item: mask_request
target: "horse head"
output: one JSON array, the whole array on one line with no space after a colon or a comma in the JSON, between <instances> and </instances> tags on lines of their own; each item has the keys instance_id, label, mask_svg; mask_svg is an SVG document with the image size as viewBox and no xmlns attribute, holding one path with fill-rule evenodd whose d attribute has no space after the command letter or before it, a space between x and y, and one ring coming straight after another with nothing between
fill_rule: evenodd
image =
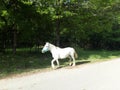
<instances>
[{"instance_id":1,"label":"horse head","mask_svg":"<svg viewBox=\"0 0 120 90\"><path fill-rule=\"evenodd\" d=\"M42 51L42 53L44 53L48 51L49 51L49 42L46 42L46 43L43 48Z\"/></svg>"}]
</instances>

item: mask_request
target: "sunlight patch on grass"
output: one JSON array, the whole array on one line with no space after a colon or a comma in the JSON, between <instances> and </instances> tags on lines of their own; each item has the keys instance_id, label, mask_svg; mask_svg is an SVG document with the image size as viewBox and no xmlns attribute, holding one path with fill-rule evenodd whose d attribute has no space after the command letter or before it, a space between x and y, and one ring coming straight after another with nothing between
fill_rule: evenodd
<instances>
[{"instance_id":1,"label":"sunlight patch on grass","mask_svg":"<svg viewBox=\"0 0 120 90\"><path fill-rule=\"evenodd\" d=\"M89 59L92 59L90 60L95 59L102 59L102 56L98 55L90 55Z\"/></svg>"}]
</instances>

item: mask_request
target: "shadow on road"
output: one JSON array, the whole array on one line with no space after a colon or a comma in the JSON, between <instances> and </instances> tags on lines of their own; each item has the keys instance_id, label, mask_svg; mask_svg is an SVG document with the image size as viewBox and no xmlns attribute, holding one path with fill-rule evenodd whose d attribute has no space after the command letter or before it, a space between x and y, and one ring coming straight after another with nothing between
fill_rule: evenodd
<instances>
[{"instance_id":1,"label":"shadow on road","mask_svg":"<svg viewBox=\"0 0 120 90\"><path fill-rule=\"evenodd\" d=\"M82 61L80 62L76 62L76 65L87 64L85 63L90 63L92 61Z\"/></svg>"}]
</instances>

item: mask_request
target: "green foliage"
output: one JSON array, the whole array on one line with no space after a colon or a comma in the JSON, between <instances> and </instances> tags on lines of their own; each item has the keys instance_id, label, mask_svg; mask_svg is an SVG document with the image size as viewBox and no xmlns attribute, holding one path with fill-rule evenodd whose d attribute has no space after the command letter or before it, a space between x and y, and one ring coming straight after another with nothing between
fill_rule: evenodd
<instances>
[{"instance_id":1,"label":"green foliage","mask_svg":"<svg viewBox=\"0 0 120 90\"><path fill-rule=\"evenodd\" d=\"M6 24L4 22L0 22L0 28Z\"/></svg>"},{"instance_id":2,"label":"green foliage","mask_svg":"<svg viewBox=\"0 0 120 90\"><path fill-rule=\"evenodd\" d=\"M120 34L119 36L120 29L119 24L120 26L120 1L116 0L86 0L88 1L80 0L29 0L0 0L0 43L1 50L4 46L4 49L10 47L12 48L14 46L13 44L15 39L17 43L18 48L19 47L24 47L22 46L28 47L26 46L31 47L35 45L40 46L38 45L42 44L47 41L54 42L55 44L56 37L58 41L59 39L61 44L67 46L66 42L68 42L70 46L71 45L75 44L83 48L106 49L120 49L119 47L120 43ZM16 29L16 39L15 38L14 36L14 32Z\"/></svg>"}]
</instances>

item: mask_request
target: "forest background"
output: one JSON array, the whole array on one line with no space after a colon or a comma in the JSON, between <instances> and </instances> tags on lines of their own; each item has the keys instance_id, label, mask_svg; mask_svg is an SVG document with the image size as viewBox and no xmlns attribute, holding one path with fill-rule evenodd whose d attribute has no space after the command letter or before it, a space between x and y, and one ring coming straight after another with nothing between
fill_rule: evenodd
<instances>
[{"instance_id":1,"label":"forest background","mask_svg":"<svg viewBox=\"0 0 120 90\"><path fill-rule=\"evenodd\" d=\"M0 0L0 52L5 52L6 49L12 49L12 51L15 55L17 47L18 48L27 48L40 47L40 46L45 44L46 40L58 46L64 47L69 46L75 46L86 49L104 49L111 50L120 49L120 1L118 0Z\"/></svg>"}]
</instances>

